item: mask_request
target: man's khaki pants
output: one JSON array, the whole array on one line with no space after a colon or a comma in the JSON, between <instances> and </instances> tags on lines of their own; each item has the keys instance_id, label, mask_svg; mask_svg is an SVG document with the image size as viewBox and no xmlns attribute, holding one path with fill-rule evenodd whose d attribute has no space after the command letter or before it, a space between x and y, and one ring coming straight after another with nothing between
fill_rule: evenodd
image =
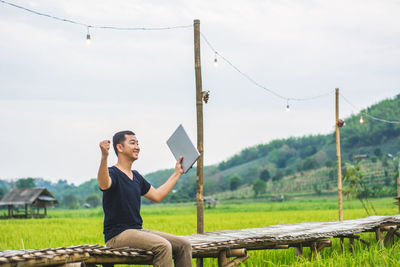
<instances>
[{"instance_id":1,"label":"man's khaki pants","mask_svg":"<svg viewBox=\"0 0 400 267\"><path fill-rule=\"evenodd\" d=\"M152 230L144 229L128 229L118 235L107 241L106 246L114 248L123 247L129 247L152 251L154 255L153 266L158 267L172 267L172 258L174 258L175 266L178 267L188 267L192 266L192 248L190 243L186 238L173 235Z\"/></svg>"}]
</instances>

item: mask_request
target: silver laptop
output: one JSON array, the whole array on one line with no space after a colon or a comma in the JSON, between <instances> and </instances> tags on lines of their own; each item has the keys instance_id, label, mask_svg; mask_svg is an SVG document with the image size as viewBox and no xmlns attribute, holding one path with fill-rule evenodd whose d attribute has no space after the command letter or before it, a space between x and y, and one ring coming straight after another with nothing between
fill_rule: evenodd
<instances>
[{"instance_id":1,"label":"silver laptop","mask_svg":"<svg viewBox=\"0 0 400 267\"><path fill-rule=\"evenodd\" d=\"M167 144L169 147L176 160L178 160L180 156L183 156L182 166L185 173L190 169L200 156L200 154L196 148L191 141L189 137L181 124L179 126L172 135L167 141Z\"/></svg>"}]
</instances>

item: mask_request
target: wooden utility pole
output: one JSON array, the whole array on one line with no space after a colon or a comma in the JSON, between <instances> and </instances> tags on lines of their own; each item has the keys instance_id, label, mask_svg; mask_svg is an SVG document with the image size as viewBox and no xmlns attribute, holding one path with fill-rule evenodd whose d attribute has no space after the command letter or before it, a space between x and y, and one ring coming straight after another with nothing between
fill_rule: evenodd
<instances>
[{"instance_id":1,"label":"wooden utility pole","mask_svg":"<svg viewBox=\"0 0 400 267\"><path fill-rule=\"evenodd\" d=\"M200 20L194 20L194 24L195 60L196 91L196 99L197 121L197 148L200 154L200 156L197 162L197 175L196 179L197 183L196 191L197 211L197 233L204 233L204 218L203 214L204 210L203 195L203 158L204 154L203 147L203 114L202 91L201 64L200 57Z\"/></svg>"},{"instance_id":2,"label":"wooden utility pole","mask_svg":"<svg viewBox=\"0 0 400 267\"><path fill-rule=\"evenodd\" d=\"M203 190L203 164L204 160L203 156L203 114L202 91L201 64L200 57L200 20L194 20L194 44L195 66L196 90L196 100L197 122L197 148L200 154L200 156L197 162L196 187L197 218L197 233L204 233L204 213ZM203 266L203 260L198 258L197 262L197 266L199 267Z\"/></svg>"},{"instance_id":3,"label":"wooden utility pole","mask_svg":"<svg viewBox=\"0 0 400 267\"><path fill-rule=\"evenodd\" d=\"M342 181L341 160L340 141L340 137L339 116L339 88L336 88L335 92L336 113L336 147L337 165L337 169L338 189L338 196L339 216L339 221L343 221L343 217L342 196Z\"/></svg>"}]
</instances>

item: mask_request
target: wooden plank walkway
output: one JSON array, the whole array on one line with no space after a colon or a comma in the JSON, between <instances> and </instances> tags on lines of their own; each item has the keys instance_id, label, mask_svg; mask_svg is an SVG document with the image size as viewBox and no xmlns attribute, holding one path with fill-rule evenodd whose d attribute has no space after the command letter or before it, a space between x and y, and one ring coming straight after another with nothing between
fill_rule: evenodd
<instances>
[{"instance_id":1,"label":"wooden plank walkway","mask_svg":"<svg viewBox=\"0 0 400 267\"><path fill-rule=\"evenodd\" d=\"M349 238L350 248L354 239L361 239L356 234L368 232L375 232L382 243L392 243L395 235L400 236L396 231L400 225L400 215L392 216L372 216L354 220L323 222L308 222L292 224L281 224L264 227L238 230L228 230L208 232L203 234L194 234L186 237L190 240L193 250L193 258L218 258L219 266L236 266L248 258L247 250L280 249L295 248L298 256L301 256L303 247L311 247L311 253L317 253L325 247L331 246L331 238L340 238L343 243L343 238ZM83 245L74 247L34 250L0 251L0 266L46 266L77 262L85 262L86 266L93 264L150 264L153 256L151 252L130 248L109 248L97 245ZM229 257L237 258L229 262ZM386 237L383 236L383 231L387 231Z\"/></svg>"}]
</instances>

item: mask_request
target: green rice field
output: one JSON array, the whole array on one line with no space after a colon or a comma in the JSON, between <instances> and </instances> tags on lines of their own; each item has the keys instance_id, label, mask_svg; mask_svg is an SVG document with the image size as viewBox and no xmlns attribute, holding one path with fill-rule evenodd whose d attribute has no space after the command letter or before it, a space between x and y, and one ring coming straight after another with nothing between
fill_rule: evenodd
<instances>
[{"instance_id":1,"label":"green rice field","mask_svg":"<svg viewBox=\"0 0 400 267\"><path fill-rule=\"evenodd\" d=\"M26 249L34 249L89 244L104 244L102 232L103 213L101 209L73 210L61 210L53 209L48 212L49 216L43 219L13 219L0 221L0 250L15 250L23 248L23 244ZM321 198L319 199L306 199L283 202L243 201L235 201L220 203L215 209L205 209L205 231L251 228L276 224L293 223L312 221L329 221L338 219L337 202L336 198ZM340 249L339 241L334 238L332 247L324 249L320 255L310 260L306 257L297 259L293 248L281 250L249 251L250 258L240 266L400 266L400 249L397 238L394 247L381 248L375 240L375 235L367 233L362 234L362 238L373 244L369 247L356 241L353 255L349 254L348 250L342 253ZM189 235L196 232L196 208L194 204L159 205L147 205L142 207L142 215L144 222L144 228L154 229L179 235ZM344 200L344 219L362 218L367 216L360 203L356 200ZM397 213L397 207L393 205L393 200L389 198L372 200L378 215L392 215ZM217 259L206 259L203 266L217 266ZM310 249L304 248L304 255L308 255ZM0 213L5 213L4 209Z\"/></svg>"}]
</instances>

